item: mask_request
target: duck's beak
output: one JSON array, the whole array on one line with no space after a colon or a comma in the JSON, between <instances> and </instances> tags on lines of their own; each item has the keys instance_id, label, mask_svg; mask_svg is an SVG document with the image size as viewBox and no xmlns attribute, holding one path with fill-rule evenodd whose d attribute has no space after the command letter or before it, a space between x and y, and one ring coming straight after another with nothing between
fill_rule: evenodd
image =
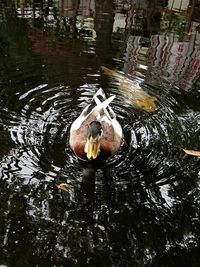
<instances>
[{"instance_id":1,"label":"duck's beak","mask_svg":"<svg viewBox=\"0 0 200 267\"><path fill-rule=\"evenodd\" d=\"M87 144L87 157L90 161L92 159L96 159L98 155L99 151L99 147L100 145L99 140L99 136L98 136L94 138L91 135L88 139Z\"/></svg>"}]
</instances>

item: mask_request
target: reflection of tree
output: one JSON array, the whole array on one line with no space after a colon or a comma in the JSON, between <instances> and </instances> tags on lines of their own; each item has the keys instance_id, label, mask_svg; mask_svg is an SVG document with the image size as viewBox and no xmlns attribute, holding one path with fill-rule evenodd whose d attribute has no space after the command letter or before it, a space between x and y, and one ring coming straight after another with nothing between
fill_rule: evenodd
<instances>
[{"instance_id":1,"label":"reflection of tree","mask_svg":"<svg viewBox=\"0 0 200 267\"><path fill-rule=\"evenodd\" d=\"M96 184L96 192L89 200L84 200L79 186L72 188L76 197L70 200L70 194L66 193L63 199L57 190L50 191L51 185L41 180L46 177L35 175L41 182L37 188L20 184L20 192L13 192L15 187L11 185L0 194L2 218L1 229L1 240L4 245L1 249L1 260L4 259L4 263L16 264L14 266L31 266L32 262L46 266L78 263L79 265L88 263L102 267L105 262L107 266L125 264L135 266L161 266L164 257L166 266L177 266L172 263L182 261L183 254L187 264L181 266L196 266L188 264L193 255L196 262L200 259L196 251L196 245L200 243L198 239L199 233L198 206L199 196L191 177L171 185L167 184L166 200L162 192L163 188L157 185L145 186L140 179L135 179L134 173L125 173L119 178L115 170L104 167L104 171L98 171L97 178L101 179L101 184ZM123 178L127 179L125 183L119 181ZM167 199L171 199L169 203Z\"/></svg>"},{"instance_id":2,"label":"reflection of tree","mask_svg":"<svg viewBox=\"0 0 200 267\"><path fill-rule=\"evenodd\" d=\"M77 33L76 23L78 12L79 7L80 3L80 0L77 0L73 1L73 14L74 12L71 23L71 29L72 27L71 31L73 35L73 37L76 37Z\"/></svg>"},{"instance_id":3,"label":"reflection of tree","mask_svg":"<svg viewBox=\"0 0 200 267\"><path fill-rule=\"evenodd\" d=\"M105 57L108 55L111 47L111 42L113 27L114 20L113 1L109 0L96 0L95 3L95 13L94 28L96 32L97 37L96 38L97 53L99 53Z\"/></svg>"},{"instance_id":4,"label":"reflection of tree","mask_svg":"<svg viewBox=\"0 0 200 267\"><path fill-rule=\"evenodd\" d=\"M131 7L128 13L127 22L126 28L131 32L135 34L141 34L144 36L149 36L149 34L154 34L160 31L161 13L167 5L169 1L152 1L148 0L142 1L135 1L133 0L131 6Z\"/></svg>"},{"instance_id":5,"label":"reflection of tree","mask_svg":"<svg viewBox=\"0 0 200 267\"><path fill-rule=\"evenodd\" d=\"M17 112L20 108L20 104L16 102L16 94L19 90L23 90L28 83L34 83L33 75L32 71L26 72L26 78L21 74L21 70L31 69L30 63L32 60L32 55L29 48L29 42L27 36L27 22L23 21L23 22L17 20L17 16L16 11L11 4L10 0L7 4L11 6L8 8L4 8L0 9L0 18L1 22L0 31L0 108L0 113L1 117L0 122L0 158L4 155L14 146L13 142L10 137L10 133L5 130L10 122L14 120L13 117L16 117ZM38 67L34 74L35 78L38 77L41 79L41 69ZM9 112L5 112L8 108Z\"/></svg>"},{"instance_id":6,"label":"reflection of tree","mask_svg":"<svg viewBox=\"0 0 200 267\"><path fill-rule=\"evenodd\" d=\"M2 16L4 19L1 24L0 33L0 38L1 42L0 47L0 51L3 53L0 53L0 66L2 71L1 74L1 82L7 85L0 89L9 88L9 95L11 98L14 94L13 90L17 91L18 86L22 87L23 82L32 82L32 73L25 73L31 77L26 77L27 81L23 80L24 78L19 71L22 69L27 69L27 67L30 67L30 62L32 58L32 55L29 48L29 41L27 37L27 21L21 21L17 19L16 9L12 8L11 8L1 10L2 14L3 12ZM41 77L41 69L38 68L38 74L37 72L38 77ZM18 58L23 55L23 58L21 57L21 62Z\"/></svg>"},{"instance_id":7,"label":"reflection of tree","mask_svg":"<svg viewBox=\"0 0 200 267\"><path fill-rule=\"evenodd\" d=\"M192 23L192 21L196 19L198 22L200 18L199 11L200 13L200 5L199 1L195 0L190 0L190 4L189 2L187 13L188 11L188 20L187 31L188 33L191 29Z\"/></svg>"},{"instance_id":8,"label":"reflection of tree","mask_svg":"<svg viewBox=\"0 0 200 267\"><path fill-rule=\"evenodd\" d=\"M30 225L28 222L28 217L26 213L28 208L27 205L26 200L24 197L14 193L14 194L10 199L10 205L8 211L9 211L8 216L6 234L5 232L7 242L5 243L9 257L9 261L8 261L10 265L21 266L27 264L27 258L24 253L23 251L30 253L30 251L27 251L27 248L30 248L31 240L29 234L28 237L30 238L27 238L27 234L30 233Z\"/></svg>"},{"instance_id":9,"label":"reflection of tree","mask_svg":"<svg viewBox=\"0 0 200 267\"><path fill-rule=\"evenodd\" d=\"M0 236L0 264L8 266L98 266L146 266L150 267L165 266L198 266L200 261L198 250L200 246L200 229L199 186L197 177L198 161L189 161L170 150L174 156L168 161L163 162L163 153L160 157L154 152L160 140L153 140L149 147L138 152L138 157L134 151L116 166L105 165L98 169L96 176L96 187L94 187L94 169L85 169L83 184L76 180L83 176L79 166L72 161L67 163L61 151L66 144L66 138L60 143L61 132L53 143L49 132L57 128L57 124L65 123L54 118L51 125L47 120L48 128L46 137L42 131L43 142L40 148L43 152L40 151L36 161L30 162L31 154L22 153L14 162L5 157L1 165L3 170L0 174L0 209L1 213ZM33 28L27 32L27 21L17 21L12 12L6 19L7 26L5 31L1 30L1 50L4 55L0 54L1 78L1 107L13 110L20 104L16 94L20 90L26 93L32 87L32 83L41 82L42 78L40 59L36 69L27 75L29 65L35 63L35 58L42 59L54 66L49 73L45 72L49 76L53 75L56 70L64 75L75 75L69 79L76 85L82 83L82 77L87 73L74 72L80 68L98 69L99 63L96 59L96 55L92 57L86 53L79 58L80 53L86 50L81 40L61 40L53 36L44 36ZM113 17L112 3L98 0L96 4L97 18L96 16L97 46L100 57L106 57L110 49ZM139 45L132 45L130 51L130 64L127 69L133 72L135 67L134 55L137 62ZM54 186L58 179L71 181L69 193L62 193ZM52 95L39 94L30 98L41 105ZM19 65L22 69L27 71L25 77L15 71L20 57L21 61ZM60 166L57 170L52 169L52 161ZM48 45L54 48L51 54L45 49ZM149 148L152 154L150 158L145 158ZM159 152L163 150L164 143L160 143ZM55 179L46 178L50 172ZM30 109L30 116L34 116L34 110ZM61 57L67 66L60 64ZM9 137L4 132L3 141ZM30 176L26 173L27 169L32 171ZM9 125L9 119L2 117L5 121ZM14 96L10 103L9 94ZM158 179L163 180L158 185ZM29 39L33 43L30 47ZM59 75L58 81L62 81ZM51 120L54 114L50 114ZM21 150L25 152L24 146Z\"/></svg>"}]
</instances>

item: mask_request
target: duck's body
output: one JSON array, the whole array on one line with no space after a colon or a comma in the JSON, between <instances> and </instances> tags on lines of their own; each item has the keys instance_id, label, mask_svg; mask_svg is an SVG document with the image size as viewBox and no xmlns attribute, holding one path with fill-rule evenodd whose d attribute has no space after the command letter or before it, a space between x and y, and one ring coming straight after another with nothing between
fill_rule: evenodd
<instances>
[{"instance_id":1,"label":"duck's body","mask_svg":"<svg viewBox=\"0 0 200 267\"><path fill-rule=\"evenodd\" d=\"M112 109L109 105L114 98L114 96L109 97L111 98L106 99L105 95L102 89L99 89L94 96L90 104L83 110L81 114L73 123L70 130L70 141L69 139L70 146L76 155L80 158L84 160L106 159L106 158L115 154L121 146L123 138L122 128L116 119L116 115Z\"/></svg>"}]
</instances>

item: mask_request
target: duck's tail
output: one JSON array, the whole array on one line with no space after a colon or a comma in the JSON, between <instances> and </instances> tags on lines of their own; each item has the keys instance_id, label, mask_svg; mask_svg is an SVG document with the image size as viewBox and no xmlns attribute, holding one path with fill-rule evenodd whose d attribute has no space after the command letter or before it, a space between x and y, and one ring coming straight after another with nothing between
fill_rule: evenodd
<instances>
[{"instance_id":1,"label":"duck's tail","mask_svg":"<svg viewBox=\"0 0 200 267\"><path fill-rule=\"evenodd\" d=\"M100 111L100 110L104 110L104 113L105 111L107 117L111 120L116 118L116 116L114 112L110 106L110 104L113 100L115 97L115 95L112 96L107 99L103 90L101 89L99 89L94 96L93 99L94 100L96 104L96 108Z\"/></svg>"},{"instance_id":2,"label":"duck's tail","mask_svg":"<svg viewBox=\"0 0 200 267\"><path fill-rule=\"evenodd\" d=\"M93 98L94 98L95 101L97 106L100 108L102 108L106 109L113 100L115 97L114 95L110 97L107 100L104 92L101 88L96 92L96 93Z\"/></svg>"}]
</instances>

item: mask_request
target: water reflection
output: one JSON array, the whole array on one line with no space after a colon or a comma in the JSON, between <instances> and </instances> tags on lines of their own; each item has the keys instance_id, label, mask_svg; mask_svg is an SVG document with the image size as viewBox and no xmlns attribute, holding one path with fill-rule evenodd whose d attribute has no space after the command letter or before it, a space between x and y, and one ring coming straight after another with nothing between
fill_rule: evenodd
<instances>
[{"instance_id":1,"label":"water reflection","mask_svg":"<svg viewBox=\"0 0 200 267\"><path fill-rule=\"evenodd\" d=\"M199 43L199 39L196 39L195 35L190 36L190 39L182 42L178 41L178 38L171 36L165 36L153 35L151 42L151 49L148 51L149 55L149 64L150 66L149 70L154 69L159 71L159 77L164 77L165 80L170 84L184 90L189 90L198 78L198 74L200 70L200 64ZM158 73L154 74L152 70L148 77L150 77L153 73L154 77L158 75Z\"/></svg>"},{"instance_id":2,"label":"water reflection","mask_svg":"<svg viewBox=\"0 0 200 267\"><path fill-rule=\"evenodd\" d=\"M172 34L168 32L164 35L158 33L146 36L129 34L125 26L130 14L131 3L115 2L115 10L110 1L36 1L32 2L14 1L15 5L8 3L1 3L0 16L0 150L0 196L1 206L0 241L0 264L7 266L198 266L200 262L199 253L200 230L199 219L199 159L184 154L181 149L185 148L199 150L200 113L199 106L199 53L199 34L195 31L190 32L192 36ZM103 88L108 95L117 95L112 106L123 126L126 141L128 145L123 147L115 157L109 159L104 165L92 166L80 163L69 148L68 139L70 125L89 102L99 87ZM156 99L156 111L149 112L132 105L128 100L135 94L133 84L139 84L145 93ZM120 91L116 73L130 81L124 92ZM64 182L68 184L69 192L60 191L55 185ZM101 71L102 65L114 71L115 75L107 75Z\"/></svg>"}]
</instances>

